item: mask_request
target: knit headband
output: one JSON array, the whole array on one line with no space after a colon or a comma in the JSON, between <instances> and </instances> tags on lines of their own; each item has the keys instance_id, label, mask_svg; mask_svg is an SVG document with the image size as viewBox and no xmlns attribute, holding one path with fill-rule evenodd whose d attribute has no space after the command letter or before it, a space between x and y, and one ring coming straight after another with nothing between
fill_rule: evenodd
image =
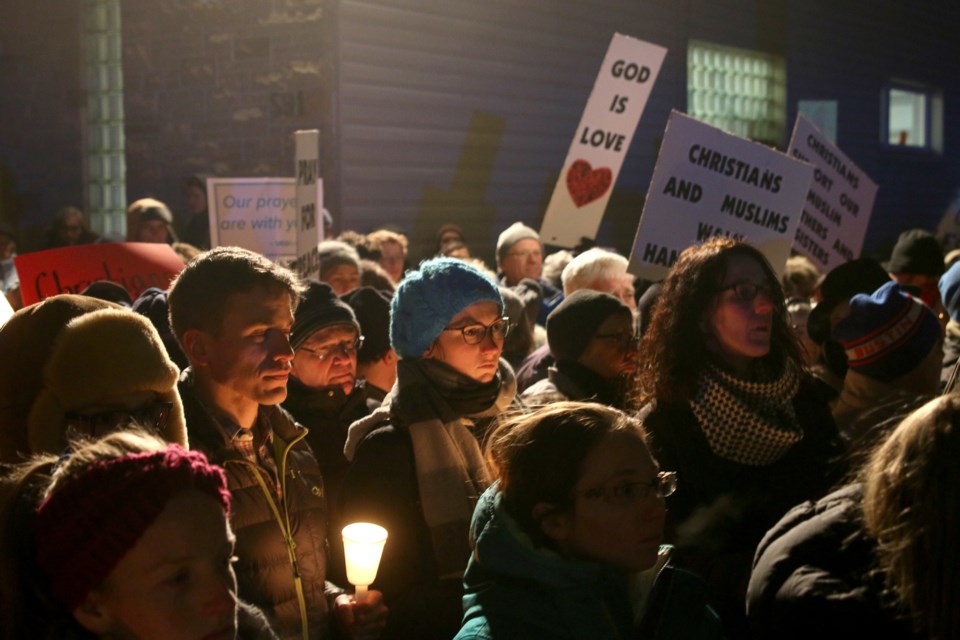
<instances>
[{"instance_id":1,"label":"knit headband","mask_svg":"<svg viewBox=\"0 0 960 640\"><path fill-rule=\"evenodd\" d=\"M230 496L223 470L209 463L202 453L185 450L176 444L157 452L135 453L93 463L69 479L42 501L35 514L34 523L37 563L49 578L52 594L70 610L80 605L88 593L103 582L117 564L136 543L173 497L184 491L194 489L210 495L222 505L229 516Z\"/></svg>"}]
</instances>

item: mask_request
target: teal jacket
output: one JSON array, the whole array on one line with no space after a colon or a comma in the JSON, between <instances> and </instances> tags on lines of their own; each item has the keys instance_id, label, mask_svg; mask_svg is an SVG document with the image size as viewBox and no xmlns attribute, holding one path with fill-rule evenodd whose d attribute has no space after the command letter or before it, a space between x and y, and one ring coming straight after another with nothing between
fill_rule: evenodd
<instances>
[{"instance_id":1,"label":"teal jacket","mask_svg":"<svg viewBox=\"0 0 960 640\"><path fill-rule=\"evenodd\" d=\"M548 550L535 548L501 505L501 496L495 484L483 494L476 507L471 528L472 554L465 574L464 623L455 640L558 639L626 640L631 639L715 639L721 637L720 621L706 602L706 588L699 578L669 565L669 547L662 547L657 566L633 578L609 565L565 559ZM642 613L635 613L630 599L642 603Z\"/></svg>"}]
</instances>

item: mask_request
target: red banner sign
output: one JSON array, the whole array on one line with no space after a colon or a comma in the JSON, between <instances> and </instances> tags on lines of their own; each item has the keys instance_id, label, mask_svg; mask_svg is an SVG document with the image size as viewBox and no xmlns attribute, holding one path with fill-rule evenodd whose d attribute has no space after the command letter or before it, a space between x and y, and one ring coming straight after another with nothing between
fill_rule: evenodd
<instances>
[{"instance_id":1,"label":"red banner sign","mask_svg":"<svg viewBox=\"0 0 960 640\"><path fill-rule=\"evenodd\" d=\"M167 288L172 280L184 267L184 263L169 245L156 243L99 243L73 246L23 254L15 257L14 262L19 275L22 299L24 306L38 302L50 296L65 293L80 293L94 281L108 280L125 287L134 300L146 289L152 287Z\"/></svg>"}]
</instances>

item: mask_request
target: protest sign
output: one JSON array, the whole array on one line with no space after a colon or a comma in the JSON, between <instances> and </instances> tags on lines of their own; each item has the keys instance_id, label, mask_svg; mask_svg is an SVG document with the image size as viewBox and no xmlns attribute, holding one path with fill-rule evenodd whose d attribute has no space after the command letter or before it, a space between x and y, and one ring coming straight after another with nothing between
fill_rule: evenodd
<instances>
[{"instance_id":1,"label":"protest sign","mask_svg":"<svg viewBox=\"0 0 960 640\"><path fill-rule=\"evenodd\" d=\"M582 237L595 238L624 159L667 51L665 48L617 33L613 37L572 142L544 218L540 231L541 240L548 244L573 248Z\"/></svg>"},{"instance_id":2,"label":"protest sign","mask_svg":"<svg viewBox=\"0 0 960 640\"><path fill-rule=\"evenodd\" d=\"M210 216L211 246L239 246L261 254L272 260L285 265L296 259L298 225L296 187L295 178L208 178L207 187Z\"/></svg>"},{"instance_id":3,"label":"protest sign","mask_svg":"<svg viewBox=\"0 0 960 640\"><path fill-rule=\"evenodd\" d=\"M811 166L765 146L724 132L674 110L669 118L657 164L654 170L631 256L631 273L653 281L663 279L683 249L715 235L747 240L763 252L778 274L782 273L800 219L800 215L813 174Z\"/></svg>"},{"instance_id":4,"label":"protest sign","mask_svg":"<svg viewBox=\"0 0 960 640\"><path fill-rule=\"evenodd\" d=\"M132 298L136 298L146 289L152 287L167 289L173 278L183 269L184 263L169 245L161 243L97 243L71 246L17 255L14 261L20 280L23 305L33 304L51 296L63 293L79 294L92 283L101 280L112 281L126 288Z\"/></svg>"},{"instance_id":5,"label":"protest sign","mask_svg":"<svg viewBox=\"0 0 960 640\"><path fill-rule=\"evenodd\" d=\"M318 223L322 210L322 182L319 178L319 130L301 130L295 132L296 193L298 217L297 256L291 266L303 278L319 278L319 258L317 250L318 243L323 240L323 225Z\"/></svg>"},{"instance_id":6,"label":"protest sign","mask_svg":"<svg viewBox=\"0 0 960 640\"><path fill-rule=\"evenodd\" d=\"M814 168L814 179L807 194L793 248L807 257L825 273L847 261L859 257L878 187L875 183L803 116L798 115L788 150L789 156L811 163Z\"/></svg>"},{"instance_id":7,"label":"protest sign","mask_svg":"<svg viewBox=\"0 0 960 640\"><path fill-rule=\"evenodd\" d=\"M0 292L0 329L4 325L9 318L13 315L14 311L5 295Z\"/></svg>"}]
</instances>

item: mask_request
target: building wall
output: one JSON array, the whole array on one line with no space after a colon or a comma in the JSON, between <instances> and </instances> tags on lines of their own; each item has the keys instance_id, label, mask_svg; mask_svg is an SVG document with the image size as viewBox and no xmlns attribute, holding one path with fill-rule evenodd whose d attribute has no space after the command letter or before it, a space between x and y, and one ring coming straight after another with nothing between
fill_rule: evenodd
<instances>
[{"instance_id":1,"label":"building wall","mask_svg":"<svg viewBox=\"0 0 960 640\"><path fill-rule=\"evenodd\" d=\"M58 11L52 13L46 3L20 1L4 4L0 21L0 220L14 226L20 234L20 249L40 247L44 228L60 206L83 204L83 159L81 133L83 95L81 87L79 3L61 3Z\"/></svg>"},{"instance_id":2,"label":"building wall","mask_svg":"<svg viewBox=\"0 0 960 640\"><path fill-rule=\"evenodd\" d=\"M140 0L123 3L123 25L128 199L156 196L181 213L183 181L191 174L237 176L292 175L292 131L319 127L326 201L340 228L367 230L390 223L412 233L417 253L429 251L437 225L460 220L475 247L493 246L498 231L517 219L538 226L612 32L619 31L670 49L613 193L598 241L628 251L669 111L686 108L686 49L689 38L780 53L787 58L788 126L792 126L798 99L839 101L838 145L881 185L865 248L882 255L902 228L935 226L959 184L958 133L950 125L960 117L960 42L949 29L959 23L960 8L947 1L703 0L672 2L593 0L588 3L497 0ZM55 15L41 3L14 0L0 24L0 217L19 223L26 236L36 238L59 204L83 204L82 108L77 3L62 3ZM888 78L912 79L944 90L946 151L941 157L885 148L880 143L880 90Z\"/></svg>"}]
</instances>

